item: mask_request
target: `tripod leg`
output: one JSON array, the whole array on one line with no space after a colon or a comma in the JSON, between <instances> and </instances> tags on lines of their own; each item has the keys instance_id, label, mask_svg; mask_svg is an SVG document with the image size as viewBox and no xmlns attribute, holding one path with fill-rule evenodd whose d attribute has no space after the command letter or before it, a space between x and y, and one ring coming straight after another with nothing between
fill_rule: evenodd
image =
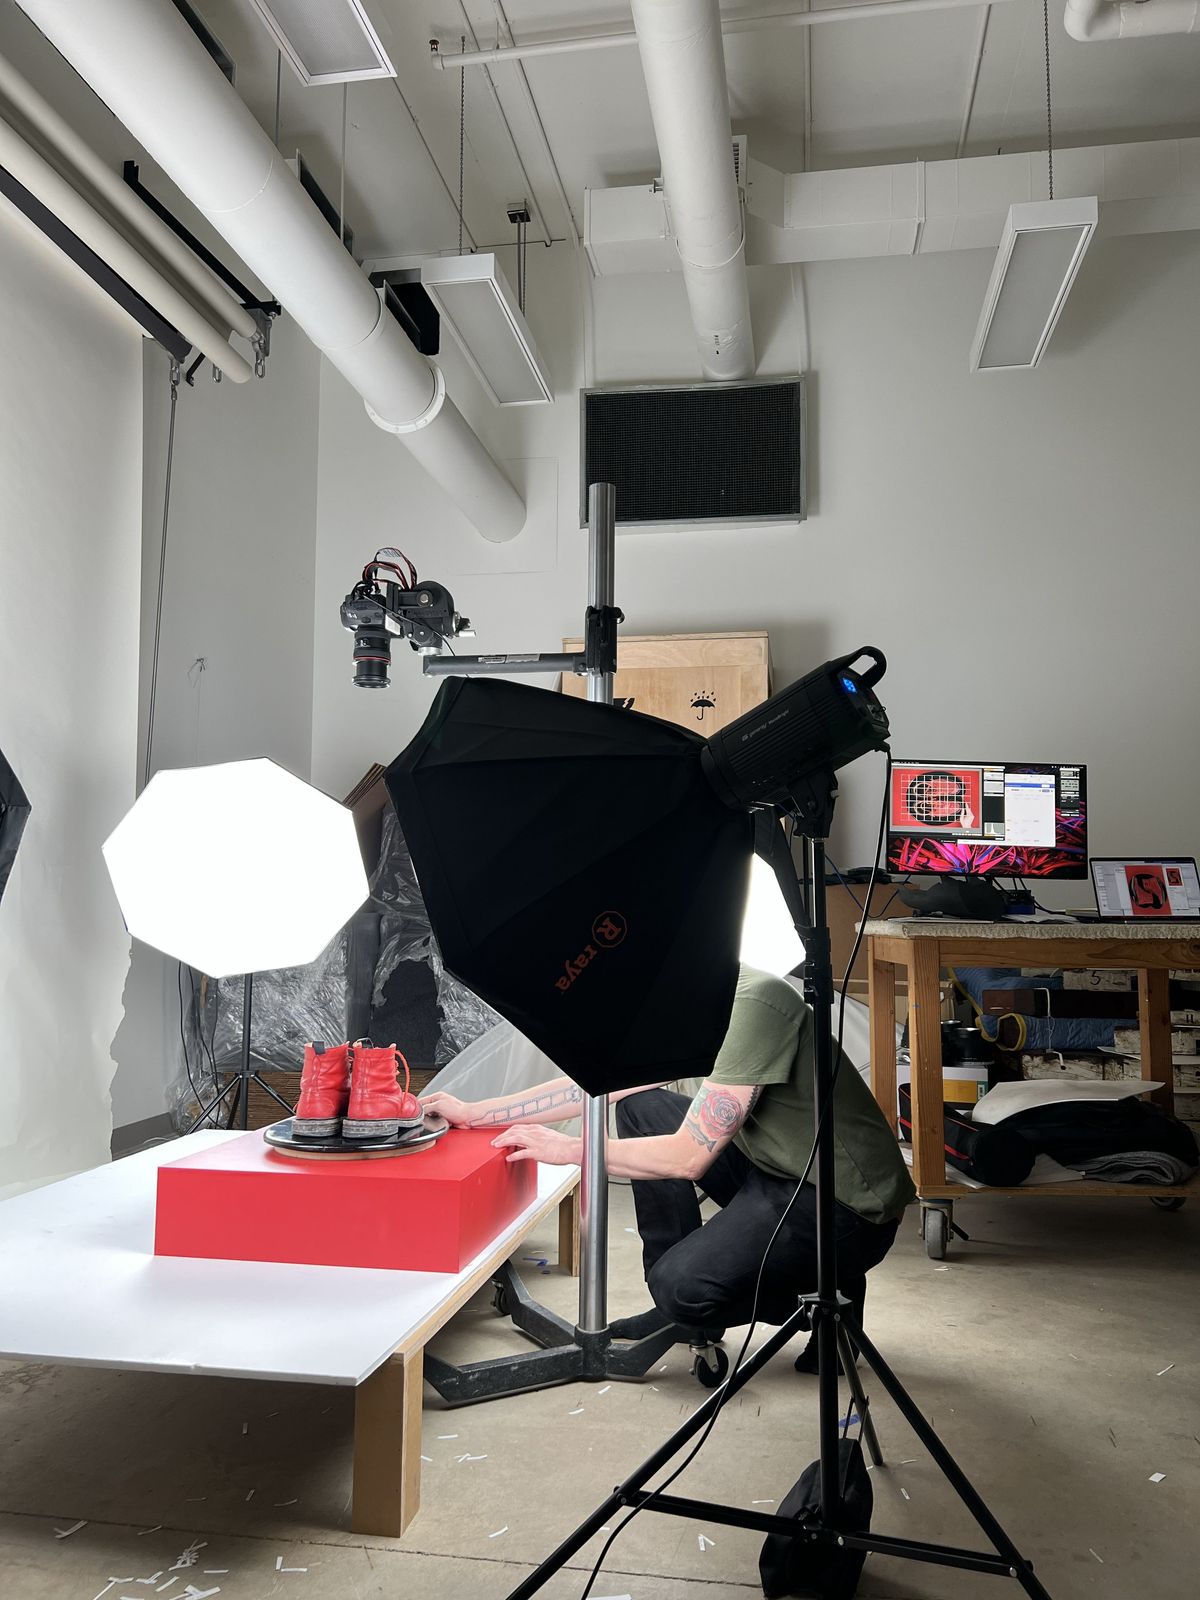
<instances>
[{"instance_id":1,"label":"tripod leg","mask_svg":"<svg viewBox=\"0 0 1200 1600\"><path fill-rule=\"evenodd\" d=\"M194 1132L202 1128L207 1119L213 1114L231 1092L235 1090L240 1080L235 1077L228 1082L224 1088L218 1091L208 1105L201 1108L189 1131Z\"/></svg>"},{"instance_id":2,"label":"tripod leg","mask_svg":"<svg viewBox=\"0 0 1200 1600\"><path fill-rule=\"evenodd\" d=\"M867 1363L946 1479L1000 1556L1010 1564L1012 1573L1031 1600L1051 1600L1048 1592L1036 1578L1031 1567L1002 1527L903 1386L860 1327L851 1324L846 1330L851 1341L858 1347Z\"/></svg>"},{"instance_id":3,"label":"tripod leg","mask_svg":"<svg viewBox=\"0 0 1200 1600\"><path fill-rule=\"evenodd\" d=\"M873 1464L878 1466L883 1464L883 1458L870 1412L870 1400L866 1393L856 1366L856 1354L843 1323L838 1324L838 1350L854 1404L862 1425L862 1436Z\"/></svg>"}]
</instances>

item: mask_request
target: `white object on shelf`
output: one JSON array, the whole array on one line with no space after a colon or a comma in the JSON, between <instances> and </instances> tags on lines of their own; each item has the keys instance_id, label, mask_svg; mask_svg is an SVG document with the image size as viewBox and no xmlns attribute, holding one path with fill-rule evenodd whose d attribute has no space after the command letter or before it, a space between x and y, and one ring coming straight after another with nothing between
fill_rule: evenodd
<instances>
[{"instance_id":1,"label":"white object on shelf","mask_svg":"<svg viewBox=\"0 0 1200 1600\"><path fill-rule=\"evenodd\" d=\"M996 1086L974 1107L972 1121L982 1125L995 1125L1018 1113L1064 1102L1113 1102L1163 1087L1161 1082L1140 1079L1115 1082L1091 1081L1026 1081L1003 1083Z\"/></svg>"}]
</instances>

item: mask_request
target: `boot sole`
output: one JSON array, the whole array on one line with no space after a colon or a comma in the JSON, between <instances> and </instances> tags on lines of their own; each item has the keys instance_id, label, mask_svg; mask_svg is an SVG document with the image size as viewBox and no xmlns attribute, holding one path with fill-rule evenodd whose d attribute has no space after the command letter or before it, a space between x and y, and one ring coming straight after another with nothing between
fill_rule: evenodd
<instances>
[{"instance_id":1,"label":"boot sole","mask_svg":"<svg viewBox=\"0 0 1200 1600\"><path fill-rule=\"evenodd\" d=\"M337 1135L342 1125L342 1118L322 1119L300 1119L293 1117L292 1126L293 1133L301 1137L332 1137Z\"/></svg>"},{"instance_id":2,"label":"boot sole","mask_svg":"<svg viewBox=\"0 0 1200 1600\"><path fill-rule=\"evenodd\" d=\"M409 1131L420 1128L424 1120L424 1116L414 1119L357 1120L347 1118L342 1121L342 1133L344 1138L383 1138L395 1136L400 1130Z\"/></svg>"}]
</instances>

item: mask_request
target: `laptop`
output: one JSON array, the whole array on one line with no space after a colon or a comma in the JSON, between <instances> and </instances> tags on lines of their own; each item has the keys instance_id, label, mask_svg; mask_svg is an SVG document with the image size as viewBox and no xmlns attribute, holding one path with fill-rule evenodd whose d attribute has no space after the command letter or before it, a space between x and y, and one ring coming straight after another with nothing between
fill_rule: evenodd
<instances>
[{"instance_id":1,"label":"laptop","mask_svg":"<svg viewBox=\"0 0 1200 1600\"><path fill-rule=\"evenodd\" d=\"M1091 858L1091 873L1099 919L1103 920L1136 922L1200 920L1200 879L1195 858L1173 857L1169 858Z\"/></svg>"}]
</instances>

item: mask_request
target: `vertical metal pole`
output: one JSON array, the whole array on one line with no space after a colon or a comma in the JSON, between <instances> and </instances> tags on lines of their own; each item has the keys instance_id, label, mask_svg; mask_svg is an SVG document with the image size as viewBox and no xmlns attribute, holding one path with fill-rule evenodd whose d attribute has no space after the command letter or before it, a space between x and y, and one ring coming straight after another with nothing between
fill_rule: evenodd
<instances>
[{"instance_id":1,"label":"vertical metal pole","mask_svg":"<svg viewBox=\"0 0 1200 1600\"><path fill-rule=\"evenodd\" d=\"M583 1332L598 1333L607 1327L607 1260L608 1210L606 1156L608 1102L606 1094L587 1098L583 1107L580 1200L580 1260L579 1327ZM591 608L614 606L615 576L615 486L598 482L589 487L589 580L588 603ZM611 673L587 677L587 696L590 701L611 705L614 694Z\"/></svg>"},{"instance_id":2,"label":"vertical metal pole","mask_svg":"<svg viewBox=\"0 0 1200 1600\"><path fill-rule=\"evenodd\" d=\"M248 1128L248 1103L251 1072L251 1053L250 1048L253 987L253 974L247 973L244 980L241 1077L239 1085L240 1107L240 1124L243 1130Z\"/></svg>"},{"instance_id":3,"label":"vertical metal pole","mask_svg":"<svg viewBox=\"0 0 1200 1600\"><path fill-rule=\"evenodd\" d=\"M806 936L806 957L811 966L814 1030L814 1119L818 1131L815 1167L818 1307L817 1312L821 1521L832 1523L840 1506L838 1422L837 1280L834 1204L835 1196L833 1096L834 1069L831 1008L833 987L826 905L824 840L810 838L806 844L811 929Z\"/></svg>"}]
</instances>

